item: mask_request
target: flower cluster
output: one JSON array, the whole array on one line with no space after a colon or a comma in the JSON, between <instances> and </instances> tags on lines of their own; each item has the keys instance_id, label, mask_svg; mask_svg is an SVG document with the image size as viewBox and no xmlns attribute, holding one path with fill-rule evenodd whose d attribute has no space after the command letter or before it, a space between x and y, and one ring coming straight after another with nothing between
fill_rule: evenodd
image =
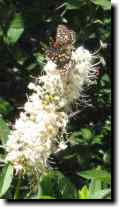
<instances>
[{"instance_id":1,"label":"flower cluster","mask_svg":"<svg viewBox=\"0 0 121 209\"><path fill-rule=\"evenodd\" d=\"M7 156L6 157L6 162L11 162L13 165L17 173L30 173L36 171L41 173L46 166L46 161L49 155L54 152L61 149L65 149L67 145L63 142L63 133L66 132L66 128L68 121L68 111L72 103L80 97L80 92L82 92L84 83L88 84L92 82L92 78L95 78L95 70L92 65L93 57L88 50L84 49L83 47L79 47L77 50L73 51L71 59L73 64L71 71L67 72L65 76L62 76L57 68L58 66L49 59L43 70L46 74L41 76L37 78L35 83L30 83L28 87L32 92L24 106L24 111L20 115L19 119L17 119L15 123L14 130L12 130L6 145ZM60 138L58 142L58 135L60 135Z\"/></svg>"}]
</instances>

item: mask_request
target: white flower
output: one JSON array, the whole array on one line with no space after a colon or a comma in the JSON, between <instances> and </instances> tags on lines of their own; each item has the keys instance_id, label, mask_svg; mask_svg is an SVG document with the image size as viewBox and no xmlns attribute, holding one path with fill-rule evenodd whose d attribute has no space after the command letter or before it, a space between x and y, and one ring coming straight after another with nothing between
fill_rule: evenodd
<instances>
[{"instance_id":1,"label":"white flower","mask_svg":"<svg viewBox=\"0 0 121 209\"><path fill-rule=\"evenodd\" d=\"M9 136L6 145L7 156L6 157L6 162L11 162L16 170L16 174L24 172L28 174L32 172L41 172L45 169L46 165L46 161L50 154L59 150L67 148L67 146L63 139L58 142L58 135L60 136L61 131L61 136L66 132L66 128L68 121L68 116L67 114L70 109L70 104L71 104L78 100L83 91L83 87L84 83L90 84L92 78L95 78L95 70L92 65L93 57L88 51L82 47L78 47L74 52L73 50L71 60L73 61L72 68L64 77L61 76L56 64L55 64L49 59L44 68L46 75L43 75L36 79L36 83L31 82L27 87L34 92L28 97L28 101L24 104L24 112L20 113L20 117L16 121L14 127ZM59 146L55 146L56 142Z\"/></svg>"},{"instance_id":2,"label":"white flower","mask_svg":"<svg viewBox=\"0 0 121 209\"><path fill-rule=\"evenodd\" d=\"M31 82L30 84L29 82L28 88L34 90L35 89L36 91L36 85L35 84Z\"/></svg>"},{"instance_id":3,"label":"white flower","mask_svg":"<svg viewBox=\"0 0 121 209\"><path fill-rule=\"evenodd\" d=\"M68 147L64 141L63 141L59 143L58 147L58 151L66 149Z\"/></svg>"},{"instance_id":4,"label":"white flower","mask_svg":"<svg viewBox=\"0 0 121 209\"><path fill-rule=\"evenodd\" d=\"M56 72L57 65L49 59L46 65L45 64L44 70L46 73L51 75L56 73L57 71Z\"/></svg>"},{"instance_id":5,"label":"white flower","mask_svg":"<svg viewBox=\"0 0 121 209\"><path fill-rule=\"evenodd\" d=\"M79 64L83 63L87 63L90 64L90 63L92 60L92 56L88 50L84 49L84 47L80 46L82 47L77 48L75 52L74 50L72 53L72 60L76 61L74 62L77 63L81 63Z\"/></svg>"}]
</instances>

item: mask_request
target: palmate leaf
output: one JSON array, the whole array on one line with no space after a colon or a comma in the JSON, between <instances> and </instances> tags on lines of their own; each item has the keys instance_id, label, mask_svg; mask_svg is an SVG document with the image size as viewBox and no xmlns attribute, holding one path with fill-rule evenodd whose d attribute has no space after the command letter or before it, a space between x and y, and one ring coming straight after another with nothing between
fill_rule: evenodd
<instances>
[{"instance_id":1,"label":"palmate leaf","mask_svg":"<svg viewBox=\"0 0 121 209\"><path fill-rule=\"evenodd\" d=\"M6 167L4 167L0 176L0 198L6 193L10 186L12 181L13 175L13 167L9 164L10 165L6 165Z\"/></svg>"},{"instance_id":2,"label":"palmate leaf","mask_svg":"<svg viewBox=\"0 0 121 209\"><path fill-rule=\"evenodd\" d=\"M9 28L7 32L7 40L9 44L15 44L18 40L22 34L24 30L24 26L22 16L20 15L16 15L13 19L11 23L10 24Z\"/></svg>"}]
</instances>

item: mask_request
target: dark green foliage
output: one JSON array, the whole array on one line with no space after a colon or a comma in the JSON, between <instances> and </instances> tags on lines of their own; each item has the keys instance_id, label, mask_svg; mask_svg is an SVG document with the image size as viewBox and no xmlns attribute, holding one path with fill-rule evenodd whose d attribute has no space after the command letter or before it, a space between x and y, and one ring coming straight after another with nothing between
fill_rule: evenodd
<instances>
[{"instance_id":1,"label":"dark green foliage","mask_svg":"<svg viewBox=\"0 0 121 209\"><path fill-rule=\"evenodd\" d=\"M42 195L45 195L55 197L57 199L76 199L77 197L77 193L76 189L72 183L65 177L60 173L61 172L55 171L51 172L53 171L50 172L46 175L41 177L40 183L41 185Z\"/></svg>"}]
</instances>

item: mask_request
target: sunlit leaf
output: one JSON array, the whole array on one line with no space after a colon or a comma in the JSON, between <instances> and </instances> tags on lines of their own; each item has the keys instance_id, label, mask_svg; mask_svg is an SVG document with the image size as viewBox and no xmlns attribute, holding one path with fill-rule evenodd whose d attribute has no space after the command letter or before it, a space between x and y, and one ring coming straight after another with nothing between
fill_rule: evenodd
<instances>
[{"instance_id":1,"label":"sunlit leaf","mask_svg":"<svg viewBox=\"0 0 121 209\"><path fill-rule=\"evenodd\" d=\"M110 0L89 0L92 2L97 5L101 6L104 10L107 10L111 9L111 4Z\"/></svg>"},{"instance_id":2,"label":"sunlit leaf","mask_svg":"<svg viewBox=\"0 0 121 209\"><path fill-rule=\"evenodd\" d=\"M0 119L0 139L2 142L2 144L5 144L7 142L8 136L10 132L10 130L6 122L2 119Z\"/></svg>"},{"instance_id":3,"label":"sunlit leaf","mask_svg":"<svg viewBox=\"0 0 121 209\"><path fill-rule=\"evenodd\" d=\"M81 176L88 179L94 179L106 181L107 181L109 184L111 180L111 176L110 173L106 172L108 171L102 170L98 170L94 169L96 170L92 170L84 171L80 172L80 176Z\"/></svg>"},{"instance_id":4,"label":"sunlit leaf","mask_svg":"<svg viewBox=\"0 0 121 209\"><path fill-rule=\"evenodd\" d=\"M93 179L92 178L89 188L89 199L102 199L106 197L108 195L110 195L111 191L111 189L110 188L104 189L102 189L102 184L101 180Z\"/></svg>"},{"instance_id":5,"label":"sunlit leaf","mask_svg":"<svg viewBox=\"0 0 121 209\"><path fill-rule=\"evenodd\" d=\"M13 167L10 165L6 165L8 166L4 167L0 176L0 197L2 197L8 190L11 184L13 176Z\"/></svg>"},{"instance_id":6,"label":"sunlit leaf","mask_svg":"<svg viewBox=\"0 0 121 209\"><path fill-rule=\"evenodd\" d=\"M87 187L88 186L83 186L83 187L79 192L79 198L82 199L88 199L88 195L89 191Z\"/></svg>"},{"instance_id":7,"label":"sunlit leaf","mask_svg":"<svg viewBox=\"0 0 121 209\"><path fill-rule=\"evenodd\" d=\"M90 130L92 129L86 128L82 128L81 130L82 136L85 140L89 140L92 139L93 135L92 131Z\"/></svg>"},{"instance_id":8,"label":"sunlit leaf","mask_svg":"<svg viewBox=\"0 0 121 209\"><path fill-rule=\"evenodd\" d=\"M112 189L106 189L102 190L98 190L94 193L89 196L89 199L103 199L107 196L110 196L111 190Z\"/></svg>"},{"instance_id":9,"label":"sunlit leaf","mask_svg":"<svg viewBox=\"0 0 121 209\"><path fill-rule=\"evenodd\" d=\"M50 196L46 195L42 195L41 194L40 199L55 199L57 198Z\"/></svg>"},{"instance_id":10,"label":"sunlit leaf","mask_svg":"<svg viewBox=\"0 0 121 209\"><path fill-rule=\"evenodd\" d=\"M91 198L91 195L94 195L97 191L101 190L101 180L99 179L93 178L91 181L89 189L89 194Z\"/></svg>"},{"instance_id":11,"label":"sunlit leaf","mask_svg":"<svg viewBox=\"0 0 121 209\"><path fill-rule=\"evenodd\" d=\"M18 40L22 34L24 30L24 28L22 16L18 15L16 15L12 21L7 32L7 37L8 43L15 44Z\"/></svg>"},{"instance_id":12,"label":"sunlit leaf","mask_svg":"<svg viewBox=\"0 0 121 209\"><path fill-rule=\"evenodd\" d=\"M111 190L110 188L108 189L101 189L101 182L100 180L92 179L90 184L89 189L88 189L86 185L84 186L83 187L79 192L79 198L82 199L101 199L106 198L106 196L110 197Z\"/></svg>"},{"instance_id":13,"label":"sunlit leaf","mask_svg":"<svg viewBox=\"0 0 121 209\"><path fill-rule=\"evenodd\" d=\"M79 0L74 1L76 0L66 0L66 2L64 3L67 10L71 10L80 9L80 8L82 5L81 6L81 1Z\"/></svg>"}]
</instances>

